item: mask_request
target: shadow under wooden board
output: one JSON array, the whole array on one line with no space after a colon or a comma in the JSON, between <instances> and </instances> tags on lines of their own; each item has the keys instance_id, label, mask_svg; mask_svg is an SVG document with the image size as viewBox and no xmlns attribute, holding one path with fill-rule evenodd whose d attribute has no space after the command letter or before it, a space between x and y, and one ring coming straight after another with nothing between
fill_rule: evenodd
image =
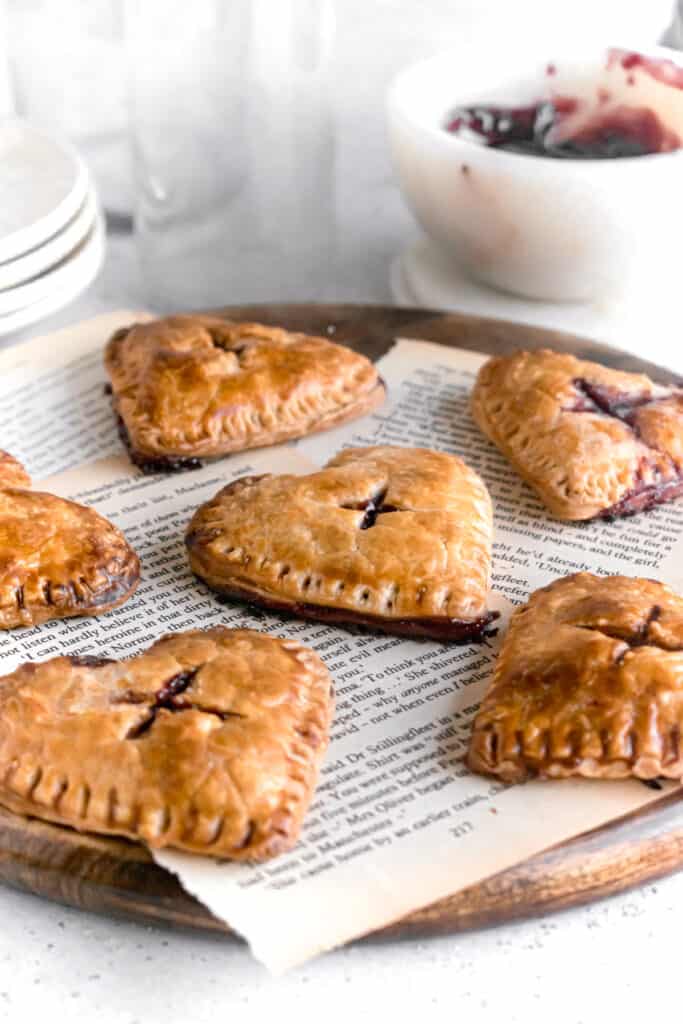
<instances>
[{"instance_id":1,"label":"shadow under wooden board","mask_svg":"<svg viewBox=\"0 0 683 1024\"><path fill-rule=\"evenodd\" d=\"M456 932L578 905L655 879L683 867L683 798L675 792L649 808L557 846L491 878L414 913L371 936L376 939ZM0 881L68 905L99 912L130 916L148 923L165 923L231 935L229 929L182 889L175 877L158 867L143 846L121 839L87 835L41 821L23 818L0 809ZM376 359L387 351L397 336L417 338L493 354L504 354L518 348L553 347L621 369L648 373L658 380L670 380L671 374L636 358L562 332L469 316L394 307L302 304L298 305L251 305L222 309L221 314L236 320L251 320L322 335L347 344Z\"/></svg>"}]
</instances>

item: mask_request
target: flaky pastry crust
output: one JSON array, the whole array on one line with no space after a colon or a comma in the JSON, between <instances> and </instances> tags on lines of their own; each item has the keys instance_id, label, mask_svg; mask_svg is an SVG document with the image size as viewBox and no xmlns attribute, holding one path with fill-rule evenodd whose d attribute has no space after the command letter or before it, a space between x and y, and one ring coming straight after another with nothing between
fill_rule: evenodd
<instances>
[{"instance_id":1,"label":"flaky pastry crust","mask_svg":"<svg viewBox=\"0 0 683 1024\"><path fill-rule=\"evenodd\" d=\"M194 465L193 460L264 446L323 430L367 413L384 400L384 387L372 363L362 355L325 339L251 323L235 323L214 317L179 315L118 330L106 345L105 364L111 380L114 407L133 461L146 470L170 470Z\"/></svg>"},{"instance_id":2,"label":"flaky pastry crust","mask_svg":"<svg viewBox=\"0 0 683 1024\"><path fill-rule=\"evenodd\" d=\"M0 451L0 487L25 487L27 488L31 486L31 478L21 463L10 454L4 451Z\"/></svg>"},{"instance_id":3,"label":"flaky pastry crust","mask_svg":"<svg viewBox=\"0 0 683 1024\"><path fill-rule=\"evenodd\" d=\"M560 519L573 520L629 515L683 495L683 389L656 386L647 376L617 371L564 354L544 350L491 359L480 369L472 397L472 412L477 423L539 495L551 512Z\"/></svg>"},{"instance_id":4,"label":"flaky pastry crust","mask_svg":"<svg viewBox=\"0 0 683 1024\"><path fill-rule=\"evenodd\" d=\"M683 754L680 741L683 724L683 599L663 584L644 579L617 576L601 577L580 573L556 581L531 595L528 603L514 612L491 682L474 723L468 758L470 769L516 783L531 776L653 779L657 777L683 778Z\"/></svg>"},{"instance_id":5,"label":"flaky pastry crust","mask_svg":"<svg viewBox=\"0 0 683 1024\"><path fill-rule=\"evenodd\" d=\"M314 789L327 740L333 702L330 677L318 655L296 643L245 630L219 628L168 635L138 656L123 662L87 657L59 657L39 664L27 663L0 680L0 803L15 812L41 818L85 831L126 836L159 847L170 847L234 860L262 860L277 855L294 844Z\"/></svg>"},{"instance_id":6,"label":"flaky pastry crust","mask_svg":"<svg viewBox=\"0 0 683 1024\"><path fill-rule=\"evenodd\" d=\"M237 479L197 510L187 529L186 542L192 570L218 593L307 618L369 626L385 632L463 641L481 639L494 615L487 611L492 541L492 509L487 489L475 472L455 456L428 450L384 446L346 449L330 461L324 469L306 476L269 476Z\"/></svg>"},{"instance_id":7,"label":"flaky pastry crust","mask_svg":"<svg viewBox=\"0 0 683 1024\"><path fill-rule=\"evenodd\" d=\"M29 490L30 478L21 465L5 453L0 455L0 629L37 625L52 619L104 613L124 603L134 592L139 582L140 570L138 557L119 529L92 509L53 495Z\"/></svg>"}]
</instances>

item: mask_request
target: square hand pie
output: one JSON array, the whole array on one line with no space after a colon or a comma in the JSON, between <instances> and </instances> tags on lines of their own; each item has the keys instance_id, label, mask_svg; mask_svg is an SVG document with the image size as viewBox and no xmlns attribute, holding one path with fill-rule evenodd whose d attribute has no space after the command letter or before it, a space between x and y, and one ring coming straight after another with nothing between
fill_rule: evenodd
<instances>
[{"instance_id":1,"label":"square hand pie","mask_svg":"<svg viewBox=\"0 0 683 1024\"><path fill-rule=\"evenodd\" d=\"M560 519L575 520L629 515L683 495L683 390L655 385L647 376L620 372L564 354L544 350L491 359L480 369L472 397L472 411L477 424L535 490L551 512Z\"/></svg>"},{"instance_id":2,"label":"square hand pie","mask_svg":"<svg viewBox=\"0 0 683 1024\"><path fill-rule=\"evenodd\" d=\"M330 675L317 655L293 641L284 641L254 631L219 628L168 635L128 662L72 656L25 664L0 680L0 803L13 811L92 832L121 835L159 847L169 847L235 860L265 860L293 846L317 781L319 765L325 751L333 705Z\"/></svg>"},{"instance_id":3,"label":"square hand pie","mask_svg":"<svg viewBox=\"0 0 683 1024\"><path fill-rule=\"evenodd\" d=\"M343 450L323 470L304 476L268 476L239 478L198 509L189 525L186 540L192 570L217 593L302 617L367 626L388 633L460 642L481 641L495 615L487 610L492 544L492 508L486 487L476 474L457 457L424 449L372 447Z\"/></svg>"},{"instance_id":4,"label":"square hand pie","mask_svg":"<svg viewBox=\"0 0 683 1024\"><path fill-rule=\"evenodd\" d=\"M210 316L175 316L117 331L106 345L105 364L111 379L114 406L133 462L149 471L191 468L198 458L213 457L288 440L324 430L369 412L384 400L385 388L371 361L347 348L324 339L250 323L234 323Z\"/></svg>"},{"instance_id":5,"label":"square hand pie","mask_svg":"<svg viewBox=\"0 0 683 1024\"><path fill-rule=\"evenodd\" d=\"M0 629L37 625L52 619L104 613L122 604L134 593L139 581L140 570L138 557L117 528L94 510L50 494L30 491L30 477L21 465L6 453L0 453Z\"/></svg>"},{"instance_id":6,"label":"square hand pie","mask_svg":"<svg viewBox=\"0 0 683 1024\"><path fill-rule=\"evenodd\" d=\"M683 777L683 754L680 743L683 726L683 599L659 582L629 577L600 577L582 573L560 579L532 594L527 604L514 612L497 661L494 676L475 720L468 759L470 769L516 783L530 776L616 778L635 776L642 779Z\"/></svg>"}]
</instances>

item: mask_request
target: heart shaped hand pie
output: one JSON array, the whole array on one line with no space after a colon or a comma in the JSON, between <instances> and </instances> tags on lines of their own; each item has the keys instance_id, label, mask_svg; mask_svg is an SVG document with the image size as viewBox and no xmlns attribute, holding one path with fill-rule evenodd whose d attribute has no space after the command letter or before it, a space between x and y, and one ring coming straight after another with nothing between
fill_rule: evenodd
<instances>
[{"instance_id":1,"label":"heart shaped hand pie","mask_svg":"<svg viewBox=\"0 0 683 1024\"><path fill-rule=\"evenodd\" d=\"M366 625L387 633L465 642L482 639L495 614L487 611L492 539L492 512L489 494L479 477L457 457L424 449L374 447L343 450L322 470L306 476L269 476L238 479L198 509L189 525L186 540L192 570L218 593L296 615L333 622Z\"/></svg>"},{"instance_id":2,"label":"heart shaped hand pie","mask_svg":"<svg viewBox=\"0 0 683 1024\"><path fill-rule=\"evenodd\" d=\"M384 400L384 387L372 363L363 356L328 340L255 324L235 323L209 316L176 316L150 323L140 324L116 332L106 347L105 362L112 384L114 406L133 461L145 470L166 470L191 467L199 457L211 457L275 443L320 431L367 413Z\"/></svg>"},{"instance_id":3,"label":"heart shaped hand pie","mask_svg":"<svg viewBox=\"0 0 683 1024\"><path fill-rule=\"evenodd\" d=\"M476 718L468 758L471 769L516 783L529 776L560 777L576 775L600 778L637 777L645 779L660 777L683 778L683 757L680 741L683 724L683 599L661 583L629 577L599 577L584 572L560 579L533 594L526 605L515 611L496 665L494 677Z\"/></svg>"},{"instance_id":4,"label":"heart shaped hand pie","mask_svg":"<svg viewBox=\"0 0 683 1024\"><path fill-rule=\"evenodd\" d=\"M159 847L168 846L230 859L262 860L293 846L316 783L319 765L326 747L332 704L330 676L318 656L293 641L284 641L251 631L217 628L165 636L142 654L125 662L85 657L58 657L40 664L26 664L0 680L0 803L16 812L50 820L85 831L123 835Z\"/></svg>"},{"instance_id":5,"label":"heart shaped hand pie","mask_svg":"<svg viewBox=\"0 0 683 1024\"><path fill-rule=\"evenodd\" d=\"M558 518L572 520L629 515L683 495L683 389L658 387L646 376L620 372L564 354L544 350L488 360L479 372L472 399L473 416L484 433L494 442Z\"/></svg>"},{"instance_id":6,"label":"heart shaped hand pie","mask_svg":"<svg viewBox=\"0 0 683 1024\"><path fill-rule=\"evenodd\" d=\"M37 625L51 619L104 613L123 603L135 592L139 579L139 560L118 529L92 509L49 494L29 491L30 479L18 462L5 453L0 453L0 629Z\"/></svg>"}]
</instances>

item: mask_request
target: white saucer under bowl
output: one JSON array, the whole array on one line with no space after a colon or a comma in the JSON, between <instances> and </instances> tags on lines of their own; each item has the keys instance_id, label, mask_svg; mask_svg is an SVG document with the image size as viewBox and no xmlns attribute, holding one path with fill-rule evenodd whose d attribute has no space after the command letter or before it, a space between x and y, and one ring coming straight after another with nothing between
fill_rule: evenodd
<instances>
[{"instance_id":1,"label":"white saucer under bowl","mask_svg":"<svg viewBox=\"0 0 683 1024\"><path fill-rule=\"evenodd\" d=\"M570 99L590 111L606 101L615 114L642 117L644 111L674 139L683 138L683 91L675 85L683 70L683 53L652 46L637 53L618 47L607 46L556 53L540 43L533 57L526 47L510 46L505 60L459 61L452 52L441 53L408 68L395 79L388 96L389 135L400 190L424 232L476 280L533 301L591 303L621 291L626 302L652 268L667 273L668 241L683 236L683 207L680 196L683 173L683 148L650 152L632 159L555 159L525 155L474 142L444 127L456 107L476 105L534 107L544 100Z\"/></svg>"},{"instance_id":2,"label":"white saucer under bowl","mask_svg":"<svg viewBox=\"0 0 683 1024\"><path fill-rule=\"evenodd\" d=\"M66 144L50 139L19 118L5 118L0 120L0 190L3 200L0 210L0 263L12 260L36 248L60 232L75 216L85 201L89 186L88 171L79 156Z\"/></svg>"},{"instance_id":3,"label":"white saucer under bowl","mask_svg":"<svg viewBox=\"0 0 683 1024\"><path fill-rule=\"evenodd\" d=\"M67 305L85 290L97 275L103 262L105 247L105 232L103 217L99 213L87 238L67 260L63 262L53 271L41 276L41 290L33 293L36 297L19 307L0 315L0 337L37 322ZM26 287L19 289L11 289L7 292L0 293L0 297L9 295L15 291L24 291Z\"/></svg>"},{"instance_id":4,"label":"white saucer under bowl","mask_svg":"<svg viewBox=\"0 0 683 1024\"><path fill-rule=\"evenodd\" d=\"M394 299L400 305L471 314L558 329L593 338L613 347L625 350L681 372L682 363L676 346L672 344L672 331L679 318L679 287L676 282L678 263L675 257L676 238L672 239L671 275L668 279L658 273L642 280L639 288L629 295L604 296L601 301L578 303L537 301L521 298L486 286L471 279L456 262L450 260L424 236L410 244L395 258L391 270L391 286Z\"/></svg>"}]
</instances>

